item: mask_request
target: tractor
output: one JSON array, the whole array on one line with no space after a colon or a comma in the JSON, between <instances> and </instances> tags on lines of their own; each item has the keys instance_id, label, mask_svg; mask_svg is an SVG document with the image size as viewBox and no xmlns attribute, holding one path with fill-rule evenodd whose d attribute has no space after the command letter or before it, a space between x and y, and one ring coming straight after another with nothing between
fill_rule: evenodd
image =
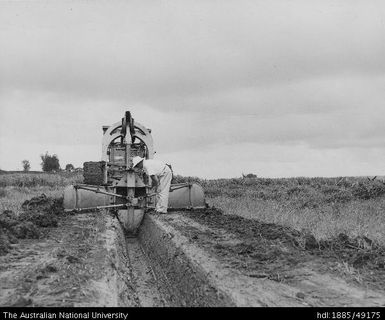
<instances>
[{"instance_id":1,"label":"tractor","mask_svg":"<svg viewBox=\"0 0 385 320\"><path fill-rule=\"evenodd\" d=\"M84 183L68 186L64 191L64 209L68 212L77 212L95 210L109 210L115 213L128 234L135 236L137 233L145 213L153 210L155 206L156 194L149 178L144 170L133 167L132 158L138 156L147 159L153 159L155 155L153 140L150 129L135 121L130 111L126 111L123 118L118 122L110 126L103 126L102 151L101 161L93 162L85 162L83 168ZM207 207L203 189L198 183L180 183L171 184L169 198L169 210L184 210L202 209Z\"/></svg>"}]
</instances>

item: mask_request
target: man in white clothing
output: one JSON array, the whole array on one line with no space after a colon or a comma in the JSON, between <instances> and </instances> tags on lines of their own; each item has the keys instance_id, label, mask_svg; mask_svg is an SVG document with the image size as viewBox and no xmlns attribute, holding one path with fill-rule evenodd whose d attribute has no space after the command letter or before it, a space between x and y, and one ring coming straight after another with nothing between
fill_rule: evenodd
<instances>
[{"instance_id":1,"label":"man in white clothing","mask_svg":"<svg viewBox=\"0 0 385 320\"><path fill-rule=\"evenodd\" d=\"M152 184L157 191L156 198L156 204L155 211L158 213L167 213L169 193L172 177L172 172L169 166L162 162L157 160L151 159L145 159L138 156L133 158L133 167L136 167L140 169L144 169L146 173L152 180Z\"/></svg>"}]
</instances>

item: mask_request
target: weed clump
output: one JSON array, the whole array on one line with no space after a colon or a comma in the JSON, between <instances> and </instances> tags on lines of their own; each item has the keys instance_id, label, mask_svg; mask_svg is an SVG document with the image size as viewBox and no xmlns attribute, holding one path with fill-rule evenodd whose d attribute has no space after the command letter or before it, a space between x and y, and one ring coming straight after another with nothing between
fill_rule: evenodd
<instances>
[{"instance_id":1,"label":"weed clump","mask_svg":"<svg viewBox=\"0 0 385 320\"><path fill-rule=\"evenodd\" d=\"M352 192L355 198L362 199L366 200L379 197L384 195L385 193L385 184L372 182L373 183L365 182L357 182L352 188Z\"/></svg>"}]
</instances>

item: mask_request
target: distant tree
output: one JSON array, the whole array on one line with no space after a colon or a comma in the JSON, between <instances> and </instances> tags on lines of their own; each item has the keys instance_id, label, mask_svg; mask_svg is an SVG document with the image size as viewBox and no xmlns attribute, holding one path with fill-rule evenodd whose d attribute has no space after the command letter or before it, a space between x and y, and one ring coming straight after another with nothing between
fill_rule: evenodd
<instances>
[{"instance_id":1,"label":"distant tree","mask_svg":"<svg viewBox=\"0 0 385 320\"><path fill-rule=\"evenodd\" d=\"M40 156L42 161L41 165L44 172L55 172L60 170L60 167L59 160L56 154L52 155L49 155L47 151L46 154Z\"/></svg>"},{"instance_id":2,"label":"distant tree","mask_svg":"<svg viewBox=\"0 0 385 320\"><path fill-rule=\"evenodd\" d=\"M71 164L67 164L65 167L65 171L70 172L74 171L75 169L75 167Z\"/></svg>"},{"instance_id":3,"label":"distant tree","mask_svg":"<svg viewBox=\"0 0 385 320\"><path fill-rule=\"evenodd\" d=\"M23 170L24 172L28 172L29 171L31 166L30 167L30 162L27 160L23 160L22 162Z\"/></svg>"},{"instance_id":4,"label":"distant tree","mask_svg":"<svg viewBox=\"0 0 385 320\"><path fill-rule=\"evenodd\" d=\"M257 175L252 173L247 174L243 174L242 172L242 178L248 178L253 179L257 178Z\"/></svg>"}]
</instances>

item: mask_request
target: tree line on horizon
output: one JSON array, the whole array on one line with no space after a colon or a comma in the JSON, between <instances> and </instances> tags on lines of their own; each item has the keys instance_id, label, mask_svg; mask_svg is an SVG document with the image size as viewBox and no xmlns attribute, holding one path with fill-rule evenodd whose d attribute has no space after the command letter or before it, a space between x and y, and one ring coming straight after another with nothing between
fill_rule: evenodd
<instances>
[{"instance_id":1,"label":"tree line on horizon","mask_svg":"<svg viewBox=\"0 0 385 320\"><path fill-rule=\"evenodd\" d=\"M62 170L60 164L58 156L56 154L50 155L47 151L45 154L41 154L40 157L42 162L41 163L42 171L45 172L57 172ZM21 162L22 164L23 171L26 172L30 171L31 166L29 160L26 160L26 159ZM71 172L75 170L75 169L74 165L70 163L71 164L66 164L64 171Z\"/></svg>"}]
</instances>

